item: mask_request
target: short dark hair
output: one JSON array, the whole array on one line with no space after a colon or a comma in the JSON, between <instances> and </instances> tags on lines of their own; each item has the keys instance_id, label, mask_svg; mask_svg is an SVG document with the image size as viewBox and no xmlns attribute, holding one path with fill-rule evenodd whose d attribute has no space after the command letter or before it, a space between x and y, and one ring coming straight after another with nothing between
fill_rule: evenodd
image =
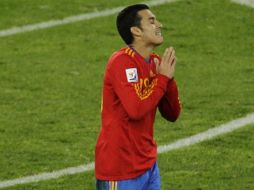
<instances>
[{"instance_id":1,"label":"short dark hair","mask_svg":"<svg viewBox=\"0 0 254 190\"><path fill-rule=\"evenodd\" d=\"M146 9L150 9L149 8L146 4L134 4L136 5L132 5L125 8L118 14L116 22L117 28L120 35L126 44L128 45L132 43L134 39L130 30L131 27L136 26L141 28L140 25L141 18L138 14L138 11Z\"/></svg>"}]
</instances>

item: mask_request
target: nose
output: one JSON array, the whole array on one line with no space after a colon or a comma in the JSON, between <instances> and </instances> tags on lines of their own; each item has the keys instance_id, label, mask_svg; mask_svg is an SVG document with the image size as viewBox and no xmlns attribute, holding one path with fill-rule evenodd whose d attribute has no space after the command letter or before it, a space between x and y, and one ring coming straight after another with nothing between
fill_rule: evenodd
<instances>
[{"instance_id":1,"label":"nose","mask_svg":"<svg viewBox=\"0 0 254 190\"><path fill-rule=\"evenodd\" d=\"M157 19L157 23L156 23L159 28L162 28L163 27L162 23L160 23Z\"/></svg>"}]
</instances>

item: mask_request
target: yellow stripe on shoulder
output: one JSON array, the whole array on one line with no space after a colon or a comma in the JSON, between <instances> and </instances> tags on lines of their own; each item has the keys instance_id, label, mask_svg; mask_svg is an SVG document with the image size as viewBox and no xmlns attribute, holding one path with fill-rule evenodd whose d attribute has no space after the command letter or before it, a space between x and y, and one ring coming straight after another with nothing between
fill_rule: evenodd
<instances>
[{"instance_id":1,"label":"yellow stripe on shoulder","mask_svg":"<svg viewBox=\"0 0 254 190\"><path fill-rule=\"evenodd\" d=\"M134 57L135 53L136 52L131 49L131 48L127 48L125 51L126 54L132 57Z\"/></svg>"},{"instance_id":2,"label":"yellow stripe on shoulder","mask_svg":"<svg viewBox=\"0 0 254 190\"><path fill-rule=\"evenodd\" d=\"M130 57L133 51L131 48L128 53L129 56L130 54Z\"/></svg>"},{"instance_id":3,"label":"yellow stripe on shoulder","mask_svg":"<svg viewBox=\"0 0 254 190\"><path fill-rule=\"evenodd\" d=\"M135 55L135 51L133 51L131 55L133 58Z\"/></svg>"},{"instance_id":4,"label":"yellow stripe on shoulder","mask_svg":"<svg viewBox=\"0 0 254 190\"><path fill-rule=\"evenodd\" d=\"M128 54L131 49L130 48L126 48L125 53Z\"/></svg>"}]
</instances>

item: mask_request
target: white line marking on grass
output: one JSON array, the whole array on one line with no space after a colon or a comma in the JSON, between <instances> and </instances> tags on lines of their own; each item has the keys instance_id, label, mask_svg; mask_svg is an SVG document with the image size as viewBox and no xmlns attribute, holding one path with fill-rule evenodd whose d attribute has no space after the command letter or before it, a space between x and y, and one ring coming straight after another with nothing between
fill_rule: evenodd
<instances>
[{"instance_id":1,"label":"white line marking on grass","mask_svg":"<svg viewBox=\"0 0 254 190\"><path fill-rule=\"evenodd\" d=\"M219 126L189 137L178 140L175 142L167 145L163 145L158 147L158 153L162 153L171 151L172 150L188 146L207 140L215 137L221 135L231 132L237 129L245 126L254 122L254 113L247 115L246 117L240 118ZM21 184L43 181L51 179L58 178L63 176L86 172L94 169L94 162L88 164L75 167L72 167L56 171L45 173L38 174L36 175L19 178L11 180L0 181L0 189Z\"/></svg>"},{"instance_id":2,"label":"white line marking on grass","mask_svg":"<svg viewBox=\"0 0 254 190\"><path fill-rule=\"evenodd\" d=\"M188 146L207 140L211 139L217 136L225 134L237 129L245 126L254 122L254 113L247 115L246 117L240 118L214 128L208 129L208 130L189 137L182 139L179 140L171 144L159 146L158 149L158 153L162 153L170 151L176 149Z\"/></svg>"},{"instance_id":3,"label":"white line marking on grass","mask_svg":"<svg viewBox=\"0 0 254 190\"><path fill-rule=\"evenodd\" d=\"M254 8L254 0L230 0L233 2L240 4L246 5Z\"/></svg>"},{"instance_id":4,"label":"white line marking on grass","mask_svg":"<svg viewBox=\"0 0 254 190\"><path fill-rule=\"evenodd\" d=\"M26 32L43 29L50 28L56 26L73 23L75 22L93 19L93 18L109 16L117 13L125 7L116 7L118 8L108 9L101 11L94 12L72 16L61 19L55 20L51 20L43 22L32 24L22 26L18 27L13 27L8 29L2 30L0 30L0 37L3 37ZM143 2L151 7L173 2L178 0L154 0L152 1L151 1Z\"/></svg>"},{"instance_id":5,"label":"white line marking on grass","mask_svg":"<svg viewBox=\"0 0 254 190\"><path fill-rule=\"evenodd\" d=\"M12 180L0 181L0 189L8 187L13 186L20 184L24 184L34 182L44 181L46 180L58 178L62 176L69 175L71 175L81 173L95 169L94 168L94 163L90 163L88 164L75 167L71 167L64 169L56 171L38 174L36 175L19 178Z\"/></svg>"}]
</instances>

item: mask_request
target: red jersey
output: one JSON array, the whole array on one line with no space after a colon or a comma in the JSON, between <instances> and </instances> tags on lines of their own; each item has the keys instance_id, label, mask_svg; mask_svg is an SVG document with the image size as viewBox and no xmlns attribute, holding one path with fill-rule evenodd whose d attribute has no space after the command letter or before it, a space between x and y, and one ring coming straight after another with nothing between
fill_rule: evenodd
<instances>
[{"instance_id":1,"label":"red jersey","mask_svg":"<svg viewBox=\"0 0 254 190\"><path fill-rule=\"evenodd\" d=\"M153 53L147 61L140 55L131 48L127 47L120 50L111 56L105 72L103 87L102 111L101 116L102 120L101 127L96 146L95 155L95 170L96 178L102 180L121 180L135 178L151 168L156 161L157 155L157 146L153 137L153 127L157 106L163 117L170 121L174 121L178 118L180 111L180 105L178 96L178 92L175 80L160 74L156 74L156 67L155 62L160 61L160 57Z\"/></svg>"}]
</instances>

